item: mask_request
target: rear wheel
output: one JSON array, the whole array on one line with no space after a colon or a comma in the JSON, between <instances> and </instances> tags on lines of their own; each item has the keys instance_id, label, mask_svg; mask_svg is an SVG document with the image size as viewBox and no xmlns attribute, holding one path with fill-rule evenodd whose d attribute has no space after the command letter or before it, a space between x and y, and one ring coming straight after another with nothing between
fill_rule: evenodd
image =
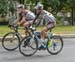
<instances>
[{"instance_id":1,"label":"rear wheel","mask_svg":"<svg viewBox=\"0 0 75 62\"><path fill-rule=\"evenodd\" d=\"M59 53L59 51L60 53L63 48L63 41L61 37L59 36L52 36L52 37L47 43L47 50L50 54L55 55Z\"/></svg>"},{"instance_id":2,"label":"rear wheel","mask_svg":"<svg viewBox=\"0 0 75 62\"><path fill-rule=\"evenodd\" d=\"M10 33L5 34L2 40L2 44L3 48L9 51L12 51L18 48L19 46L20 39L17 34L13 32L8 32Z\"/></svg>"},{"instance_id":3,"label":"rear wheel","mask_svg":"<svg viewBox=\"0 0 75 62\"><path fill-rule=\"evenodd\" d=\"M21 42L19 48L20 53L25 56L31 56L36 53L38 46L38 44L35 38L34 40L33 38L29 36L29 37L24 38Z\"/></svg>"}]
</instances>

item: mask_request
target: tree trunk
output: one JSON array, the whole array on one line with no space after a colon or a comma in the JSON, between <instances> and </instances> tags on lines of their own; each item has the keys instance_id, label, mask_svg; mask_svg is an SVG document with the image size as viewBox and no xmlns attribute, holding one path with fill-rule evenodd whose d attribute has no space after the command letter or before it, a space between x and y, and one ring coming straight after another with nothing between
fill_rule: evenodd
<instances>
[{"instance_id":1,"label":"tree trunk","mask_svg":"<svg viewBox=\"0 0 75 62\"><path fill-rule=\"evenodd\" d=\"M72 6L71 11L71 16L72 22L72 26L74 26L74 10Z\"/></svg>"},{"instance_id":2,"label":"tree trunk","mask_svg":"<svg viewBox=\"0 0 75 62\"><path fill-rule=\"evenodd\" d=\"M36 0L35 5L38 5L36 4L40 1L38 0Z\"/></svg>"},{"instance_id":3,"label":"tree trunk","mask_svg":"<svg viewBox=\"0 0 75 62\"><path fill-rule=\"evenodd\" d=\"M24 0L18 0L20 4L24 4Z\"/></svg>"}]
</instances>

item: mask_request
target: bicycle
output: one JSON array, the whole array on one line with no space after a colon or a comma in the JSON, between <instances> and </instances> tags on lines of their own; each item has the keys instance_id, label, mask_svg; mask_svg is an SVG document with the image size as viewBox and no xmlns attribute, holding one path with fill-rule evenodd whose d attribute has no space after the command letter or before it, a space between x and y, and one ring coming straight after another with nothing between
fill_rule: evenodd
<instances>
[{"instance_id":1,"label":"bicycle","mask_svg":"<svg viewBox=\"0 0 75 62\"><path fill-rule=\"evenodd\" d=\"M14 30L14 32L9 32L7 33L3 36L3 39L2 39L2 45L4 49L8 50L8 51L12 51L18 48L19 44L20 44L20 42L22 40L23 37L19 34L19 32L18 32L18 26L15 26L13 25L14 24L13 20L11 20L11 17L9 21L9 27ZM24 30L26 30L25 32L26 36L24 38L27 38L28 36L30 36L30 33L29 30L27 30L27 27L24 27ZM12 42L18 42L17 45L14 43L15 47L11 48L12 46L9 43L12 43ZM37 14L37 16L35 17L34 22L35 22L35 20L38 18L39 15L40 15L40 13L39 14ZM12 38L9 38L9 37L12 37ZM14 40L17 40L17 41L14 41ZM9 41L8 44L7 41ZM11 47L9 47L9 44ZM8 47L6 47L8 45ZM11 34L11 36L10 35ZM10 41L9 40L10 40ZM7 43L7 44L6 43Z\"/></svg>"},{"instance_id":2,"label":"bicycle","mask_svg":"<svg viewBox=\"0 0 75 62\"><path fill-rule=\"evenodd\" d=\"M3 48L9 51L12 51L18 48L19 44L23 37L24 36L20 36L22 35L18 32L18 28L19 29L17 25L11 25L7 26L11 28L10 29L15 30L13 32L9 32L4 35L2 39L2 44Z\"/></svg>"},{"instance_id":3,"label":"bicycle","mask_svg":"<svg viewBox=\"0 0 75 62\"><path fill-rule=\"evenodd\" d=\"M40 32L37 32L35 28L31 26L32 27L27 28L31 30L32 34L26 38L23 38L21 41L20 45L19 46L19 50L21 54L28 57L34 55L37 51L38 50L46 50L47 48L47 50L50 54L55 55L59 53L59 51L60 53L63 48L63 41L61 37L56 35L54 35L50 32L48 32L48 37L44 39L47 41L43 42L42 41L40 36ZM41 45L42 46L44 47L40 49L39 49ZM58 48L57 49L57 47L58 47Z\"/></svg>"}]
</instances>

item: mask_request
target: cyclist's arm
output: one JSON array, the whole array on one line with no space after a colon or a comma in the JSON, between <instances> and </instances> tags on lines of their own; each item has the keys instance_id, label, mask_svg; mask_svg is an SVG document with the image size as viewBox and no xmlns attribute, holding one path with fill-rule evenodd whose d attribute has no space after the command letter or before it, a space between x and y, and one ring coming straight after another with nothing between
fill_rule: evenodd
<instances>
[{"instance_id":1,"label":"cyclist's arm","mask_svg":"<svg viewBox=\"0 0 75 62\"><path fill-rule=\"evenodd\" d=\"M26 22L25 17L26 16L22 17L22 18L19 23L20 24L22 24Z\"/></svg>"}]
</instances>

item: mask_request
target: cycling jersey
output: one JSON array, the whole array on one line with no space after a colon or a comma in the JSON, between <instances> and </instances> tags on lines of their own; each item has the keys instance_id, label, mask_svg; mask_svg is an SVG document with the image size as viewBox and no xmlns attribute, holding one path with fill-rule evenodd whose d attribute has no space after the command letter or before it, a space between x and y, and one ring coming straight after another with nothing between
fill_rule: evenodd
<instances>
[{"instance_id":1,"label":"cycling jersey","mask_svg":"<svg viewBox=\"0 0 75 62\"><path fill-rule=\"evenodd\" d=\"M35 18L35 14L33 12L29 11L26 12L22 11L24 12L19 13L19 17L20 17L19 21L21 21L22 17L25 17L25 20L28 21L33 21Z\"/></svg>"},{"instance_id":2,"label":"cycling jersey","mask_svg":"<svg viewBox=\"0 0 75 62\"><path fill-rule=\"evenodd\" d=\"M44 10L43 11L39 16L39 19L45 21L46 23L44 24L48 23L47 24L51 22L56 22L55 19L55 17L50 13Z\"/></svg>"}]
</instances>

